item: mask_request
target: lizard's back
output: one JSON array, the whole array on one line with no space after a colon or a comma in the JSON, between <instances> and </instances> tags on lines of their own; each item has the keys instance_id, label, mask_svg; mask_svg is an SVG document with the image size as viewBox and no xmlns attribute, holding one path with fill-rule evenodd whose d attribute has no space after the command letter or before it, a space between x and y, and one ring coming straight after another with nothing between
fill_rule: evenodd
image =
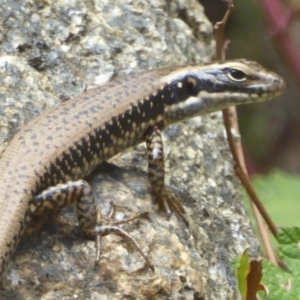
<instances>
[{"instance_id":1,"label":"lizard's back","mask_svg":"<svg viewBox=\"0 0 300 300\"><path fill-rule=\"evenodd\" d=\"M31 121L16 134L8 145L0 160L0 275L6 263L13 253L21 235L25 225L30 218L29 203L37 194L49 187L70 180L80 179L88 175L98 164L124 149L141 141L149 120L156 117L157 111L152 115L153 108L145 109L144 124L140 113L142 102L151 92L159 89L161 84L158 79L170 70L164 68L158 72L154 71L117 80L98 88L89 90L81 95L66 101L59 106L47 111ZM157 107L158 110L164 107Z\"/></svg>"}]
</instances>

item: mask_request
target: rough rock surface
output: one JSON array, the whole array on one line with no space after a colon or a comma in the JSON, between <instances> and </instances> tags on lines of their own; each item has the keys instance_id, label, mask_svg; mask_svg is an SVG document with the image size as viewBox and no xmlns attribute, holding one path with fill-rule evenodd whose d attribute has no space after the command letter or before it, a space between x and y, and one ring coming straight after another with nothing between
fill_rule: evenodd
<instances>
[{"instance_id":1,"label":"rough rock surface","mask_svg":"<svg viewBox=\"0 0 300 300\"><path fill-rule=\"evenodd\" d=\"M146 269L143 259L133 246L120 237L111 235L102 239L102 256L99 266L95 267L95 243L82 237L78 227L74 207L66 208L43 227L25 235L3 279L5 290L0 292L0 299L65 299L225 299L238 299L235 276L230 261L249 244L256 252L258 247L242 205L239 185L233 173L232 161L223 132L222 120L219 112L168 127L164 133L164 143L167 183L184 205L191 225L188 229L174 216L167 220L165 214L159 211L151 196L146 172L147 166L145 145L141 144L120 154L111 161L119 167L107 164L90 178L97 203L105 210L110 200L120 206L116 218L128 217L138 212L150 211L149 217L124 226L137 240L155 267L155 274ZM0 0L0 7L0 152L4 149L7 143L17 129L41 111L81 92L88 86L102 84L116 76L167 65L177 65L210 61L213 53L212 25L205 18L202 8L196 0L149 1L145 0L132 1L128 0L67 0L50 1L26 0Z\"/></svg>"}]
</instances>

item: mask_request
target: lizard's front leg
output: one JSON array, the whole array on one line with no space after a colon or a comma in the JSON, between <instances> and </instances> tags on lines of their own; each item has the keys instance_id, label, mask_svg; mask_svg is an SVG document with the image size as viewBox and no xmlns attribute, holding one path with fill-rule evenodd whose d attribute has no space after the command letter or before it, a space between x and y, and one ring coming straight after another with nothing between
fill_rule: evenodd
<instances>
[{"instance_id":1,"label":"lizard's front leg","mask_svg":"<svg viewBox=\"0 0 300 300\"><path fill-rule=\"evenodd\" d=\"M155 194L157 198L166 211L169 218L172 211L176 214L176 216L184 222L188 227L189 223L184 215L185 211L182 205L178 199L176 199L172 192L166 189L164 181L164 161L163 146L161 134L159 128L156 126L154 126L146 137L146 142L148 153L148 174L152 190Z\"/></svg>"}]
</instances>

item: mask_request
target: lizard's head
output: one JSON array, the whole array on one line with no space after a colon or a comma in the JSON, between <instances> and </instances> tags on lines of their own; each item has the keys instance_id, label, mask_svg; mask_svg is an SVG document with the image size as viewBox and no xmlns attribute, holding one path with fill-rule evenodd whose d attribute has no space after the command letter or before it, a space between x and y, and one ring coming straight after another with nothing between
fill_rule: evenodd
<instances>
[{"instance_id":1,"label":"lizard's head","mask_svg":"<svg viewBox=\"0 0 300 300\"><path fill-rule=\"evenodd\" d=\"M171 96L165 108L166 117L169 123L171 123L187 118L222 109L234 105L259 102L275 98L283 92L286 86L285 82L282 77L272 72L265 69L256 62L241 60L232 60L234 61L218 62L212 64L191 66L180 69L171 73L163 78L164 81Z\"/></svg>"}]
</instances>

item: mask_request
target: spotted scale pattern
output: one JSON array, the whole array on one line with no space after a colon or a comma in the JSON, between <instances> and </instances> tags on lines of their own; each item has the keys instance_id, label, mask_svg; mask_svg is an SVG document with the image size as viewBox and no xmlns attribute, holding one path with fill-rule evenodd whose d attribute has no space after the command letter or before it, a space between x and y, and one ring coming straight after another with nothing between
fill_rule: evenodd
<instances>
[{"instance_id":1,"label":"spotted scale pattern","mask_svg":"<svg viewBox=\"0 0 300 300\"><path fill-rule=\"evenodd\" d=\"M46 206L43 208L36 206L34 199L45 200L43 192L50 187L56 188L57 184L67 184L66 187L71 188L66 182L80 180L89 174L103 161L121 151L142 141L148 129L155 123L163 128L163 115L164 103L155 101L157 96L152 95L152 91L163 93L164 85L159 80L165 73L169 73L168 68L158 72L154 71L143 74L133 75L129 78L119 79L102 87L90 90L79 96L69 100L37 117L27 124L16 134L4 153L0 161L0 274L2 273L8 260L12 255L15 249L26 224L30 220L33 213L41 213L50 204L57 209L71 201L70 194L63 197L63 201L55 201L55 196L49 201L42 201ZM86 228L95 223L95 212L89 215L91 219L87 220L88 213L84 215L85 222L80 222L83 229L87 233ZM87 227L85 223L90 223Z\"/></svg>"}]
</instances>

